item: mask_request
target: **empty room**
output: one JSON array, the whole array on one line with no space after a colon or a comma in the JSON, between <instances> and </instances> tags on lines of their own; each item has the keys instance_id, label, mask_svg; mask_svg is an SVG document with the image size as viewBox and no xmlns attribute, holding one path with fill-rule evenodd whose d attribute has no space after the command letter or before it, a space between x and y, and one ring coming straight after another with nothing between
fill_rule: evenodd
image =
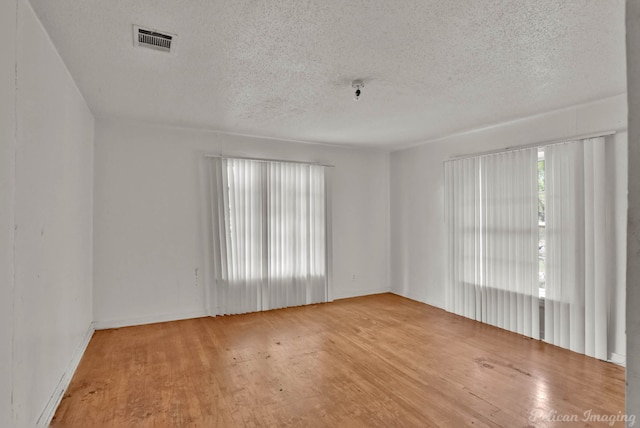
<instances>
[{"instance_id":1,"label":"empty room","mask_svg":"<svg viewBox=\"0 0 640 428\"><path fill-rule=\"evenodd\" d=\"M640 171L640 11L640 0L514 0L300 1L4 0L0 5L0 325L0 427L492 427L635 426L640 410Z\"/></svg>"}]
</instances>

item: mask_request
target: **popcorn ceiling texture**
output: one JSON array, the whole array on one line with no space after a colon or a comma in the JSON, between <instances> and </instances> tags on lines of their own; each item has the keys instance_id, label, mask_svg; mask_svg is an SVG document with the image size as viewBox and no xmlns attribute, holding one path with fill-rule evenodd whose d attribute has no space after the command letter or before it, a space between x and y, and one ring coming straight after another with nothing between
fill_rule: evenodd
<instances>
[{"instance_id":1,"label":"popcorn ceiling texture","mask_svg":"<svg viewBox=\"0 0 640 428\"><path fill-rule=\"evenodd\" d=\"M323 143L376 146L391 150L408 144L626 92L624 0L538 0L534 1L464 0L353 0L208 1L204 0L86 0L30 0L96 117L122 117L173 125ZM133 23L178 35L175 54L165 54L134 48L131 37ZM366 86L358 103L352 100L351 80L364 78Z\"/></svg>"}]
</instances>

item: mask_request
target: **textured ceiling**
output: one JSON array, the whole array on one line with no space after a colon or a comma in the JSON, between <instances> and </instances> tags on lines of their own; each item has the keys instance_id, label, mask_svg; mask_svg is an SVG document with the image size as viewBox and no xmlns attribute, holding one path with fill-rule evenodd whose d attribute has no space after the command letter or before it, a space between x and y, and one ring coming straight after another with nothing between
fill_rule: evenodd
<instances>
[{"instance_id":1,"label":"textured ceiling","mask_svg":"<svg viewBox=\"0 0 640 428\"><path fill-rule=\"evenodd\" d=\"M384 147L392 150L403 145L626 92L624 0L350 0L216 0L30 0L96 117L115 116L174 125L313 142ZM174 55L134 48L132 36L133 23L179 35ZM363 78L366 84L360 102L353 102L352 79Z\"/></svg>"}]
</instances>

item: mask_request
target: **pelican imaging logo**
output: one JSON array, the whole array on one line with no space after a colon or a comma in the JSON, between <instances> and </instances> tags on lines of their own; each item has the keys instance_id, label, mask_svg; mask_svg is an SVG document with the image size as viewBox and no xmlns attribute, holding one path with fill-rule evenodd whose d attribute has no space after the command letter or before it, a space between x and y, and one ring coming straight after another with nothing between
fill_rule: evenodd
<instances>
[{"instance_id":1,"label":"pelican imaging logo","mask_svg":"<svg viewBox=\"0 0 640 428\"><path fill-rule=\"evenodd\" d=\"M633 414L629 415L620 412L613 414L596 413L591 409L587 410L580 414L563 414L553 410L534 409L530 412L529 421L533 423L538 422L573 422L596 423L603 423L612 426L616 423L620 422L624 422L626 426L633 427L636 420L636 415Z\"/></svg>"}]
</instances>

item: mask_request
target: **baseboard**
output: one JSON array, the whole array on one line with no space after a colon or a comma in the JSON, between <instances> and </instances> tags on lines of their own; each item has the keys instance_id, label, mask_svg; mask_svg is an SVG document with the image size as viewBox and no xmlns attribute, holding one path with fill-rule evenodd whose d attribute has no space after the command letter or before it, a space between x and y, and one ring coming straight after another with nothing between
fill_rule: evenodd
<instances>
[{"instance_id":1,"label":"baseboard","mask_svg":"<svg viewBox=\"0 0 640 428\"><path fill-rule=\"evenodd\" d=\"M364 289L366 290L359 289L333 290L333 300L343 299L348 298L357 297L376 294L386 293L390 292L389 288L379 288L375 289Z\"/></svg>"},{"instance_id":2,"label":"baseboard","mask_svg":"<svg viewBox=\"0 0 640 428\"><path fill-rule=\"evenodd\" d=\"M168 314L152 315L144 317L117 320L99 321L94 321L94 326L96 330L100 330L132 326L180 320L205 317L210 315L206 309L201 310L188 312Z\"/></svg>"},{"instance_id":3,"label":"baseboard","mask_svg":"<svg viewBox=\"0 0 640 428\"><path fill-rule=\"evenodd\" d=\"M36 426L49 426L57 408L61 401L64 394L67 389L83 355L95 330L92 322L87 330L80 343L76 349L59 382L36 423Z\"/></svg>"},{"instance_id":4,"label":"baseboard","mask_svg":"<svg viewBox=\"0 0 640 428\"><path fill-rule=\"evenodd\" d=\"M611 353L609 358L609 362L625 367L626 365L626 356L621 354L615 353Z\"/></svg>"},{"instance_id":5,"label":"baseboard","mask_svg":"<svg viewBox=\"0 0 640 428\"><path fill-rule=\"evenodd\" d=\"M407 293L407 294L400 292L396 290L391 290L390 293L418 302L440 309L446 310L445 305L442 305L435 302L429 301L422 297L417 296L412 293Z\"/></svg>"}]
</instances>

